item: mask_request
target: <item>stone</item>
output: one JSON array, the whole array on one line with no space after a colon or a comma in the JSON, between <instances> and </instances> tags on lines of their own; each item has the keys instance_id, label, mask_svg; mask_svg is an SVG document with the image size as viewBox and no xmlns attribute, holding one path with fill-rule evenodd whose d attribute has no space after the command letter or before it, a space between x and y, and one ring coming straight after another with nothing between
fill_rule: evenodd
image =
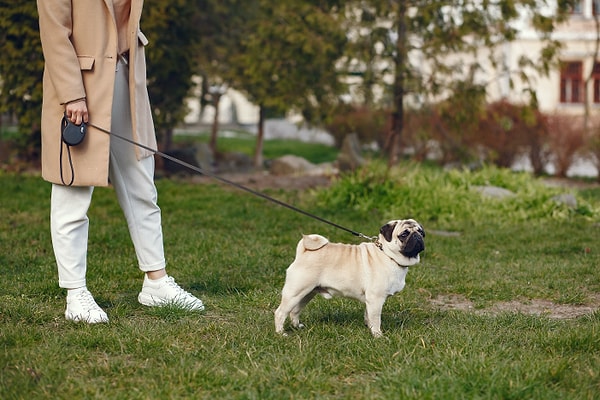
<instances>
[{"instance_id":1,"label":"stone","mask_svg":"<svg viewBox=\"0 0 600 400\"><path fill-rule=\"evenodd\" d=\"M502 199L515 196L515 193L507 189L499 187L493 186L475 186L474 189L478 191L485 197L497 199Z\"/></svg>"},{"instance_id":2,"label":"stone","mask_svg":"<svg viewBox=\"0 0 600 400\"><path fill-rule=\"evenodd\" d=\"M569 207L569 208L576 209L578 205L578 203L576 197L572 194L566 193L564 194L560 194L553 197L552 198L556 203L563 204Z\"/></svg>"},{"instance_id":3,"label":"stone","mask_svg":"<svg viewBox=\"0 0 600 400\"><path fill-rule=\"evenodd\" d=\"M365 164L365 160L362 156L362 152L357 133L352 133L347 135L346 135L343 141L341 151L338 156L337 160L339 171L351 171Z\"/></svg>"},{"instance_id":4,"label":"stone","mask_svg":"<svg viewBox=\"0 0 600 400\"><path fill-rule=\"evenodd\" d=\"M270 164L269 172L274 175L293 175L304 174L316 168L316 166L305 159L301 157L293 155L286 155L273 160L272 160Z\"/></svg>"}]
</instances>

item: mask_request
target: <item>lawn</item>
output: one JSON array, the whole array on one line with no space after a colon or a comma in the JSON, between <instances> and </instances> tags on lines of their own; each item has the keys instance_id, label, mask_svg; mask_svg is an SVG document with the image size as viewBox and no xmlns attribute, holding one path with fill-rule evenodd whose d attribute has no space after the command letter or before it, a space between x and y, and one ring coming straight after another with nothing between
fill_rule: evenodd
<instances>
[{"instance_id":1,"label":"lawn","mask_svg":"<svg viewBox=\"0 0 600 400\"><path fill-rule=\"evenodd\" d=\"M92 326L68 322L63 318L65 294L58 286L48 227L49 185L36 175L0 174L0 399L71 399L75 398L146 399L200 398L223 399L595 399L600 389L600 189L591 185L581 189L553 189L527 175L489 168L476 172L447 171L404 163L389 173L378 165L334 181L330 188L303 192L272 190L267 193L354 230L373 236L387 219L413 217L421 222L428 233L422 263L409 271L405 290L387 300L382 317L383 339L373 339L362 323L363 305L353 300L315 298L303 315L306 328L283 337L274 334L273 317L287 266L292 260L300 234L318 232L335 241L358 243L361 239L246 193L220 184L193 184L185 180L157 180L169 272L187 289L201 297L207 306L203 313L187 313L173 308L149 309L136 303L142 280L124 221L111 188L97 188L89 215L91 219L88 286L111 319L109 324ZM512 190L516 195L506 200L485 199L473 188L487 183ZM546 313L519 312L508 307L494 312L496 304L528 305L536 300L550 305ZM585 306L595 311L552 318L552 305L577 310ZM574 209L558 203L552 197L563 192L573 193L579 202ZM456 310L435 300L456 298L473 306Z\"/></svg>"}]
</instances>

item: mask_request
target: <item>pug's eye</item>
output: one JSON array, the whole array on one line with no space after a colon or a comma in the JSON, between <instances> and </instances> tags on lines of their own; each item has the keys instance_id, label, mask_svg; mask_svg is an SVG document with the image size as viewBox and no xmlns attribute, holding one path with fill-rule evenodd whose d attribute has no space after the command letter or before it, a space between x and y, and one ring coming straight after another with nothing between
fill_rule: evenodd
<instances>
[{"instance_id":1,"label":"pug's eye","mask_svg":"<svg viewBox=\"0 0 600 400\"><path fill-rule=\"evenodd\" d=\"M400 238L398 239L405 239L409 236L410 232L408 230L404 230L398 237Z\"/></svg>"}]
</instances>

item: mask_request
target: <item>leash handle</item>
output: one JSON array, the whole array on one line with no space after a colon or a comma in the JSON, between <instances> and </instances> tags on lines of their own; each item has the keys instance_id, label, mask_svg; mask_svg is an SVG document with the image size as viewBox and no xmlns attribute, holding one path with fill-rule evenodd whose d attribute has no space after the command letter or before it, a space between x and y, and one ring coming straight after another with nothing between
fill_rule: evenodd
<instances>
[{"instance_id":1,"label":"leash handle","mask_svg":"<svg viewBox=\"0 0 600 400\"><path fill-rule=\"evenodd\" d=\"M230 185L264 199L286 208L347 232L355 236L371 241L375 241L377 236L370 237L318 216L267 195L227 179L205 170L162 152L115 133L88 122L88 125L110 135L151 152L163 158L185 167L203 175L208 176L223 183Z\"/></svg>"}]
</instances>

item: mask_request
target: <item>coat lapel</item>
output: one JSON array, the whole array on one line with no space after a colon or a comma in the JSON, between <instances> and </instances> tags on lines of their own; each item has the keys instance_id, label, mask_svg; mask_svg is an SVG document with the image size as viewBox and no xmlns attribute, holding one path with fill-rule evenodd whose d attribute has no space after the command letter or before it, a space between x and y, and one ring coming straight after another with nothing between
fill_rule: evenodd
<instances>
[{"instance_id":1,"label":"coat lapel","mask_svg":"<svg viewBox=\"0 0 600 400\"><path fill-rule=\"evenodd\" d=\"M114 13L114 9L113 5L112 0L104 0L105 5L108 10L110 15L111 15L113 23L117 24L116 23L115 15Z\"/></svg>"}]
</instances>

